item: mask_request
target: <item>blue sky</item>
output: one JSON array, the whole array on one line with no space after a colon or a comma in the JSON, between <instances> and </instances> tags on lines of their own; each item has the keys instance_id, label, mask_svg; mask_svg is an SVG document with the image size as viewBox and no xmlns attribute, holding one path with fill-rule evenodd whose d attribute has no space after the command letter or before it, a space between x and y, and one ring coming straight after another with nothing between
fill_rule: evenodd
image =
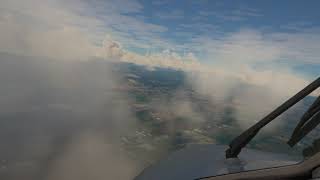
<instances>
[{"instance_id":1,"label":"blue sky","mask_svg":"<svg viewBox=\"0 0 320 180\"><path fill-rule=\"evenodd\" d=\"M168 35L170 38L170 32L179 30L183 24L195 24L202 23L214 27L209 33L214 36L219 33L232 32L237 31L242 28L254 28L269 31L287 31L294 32L303 28L311 28L319 26L319 21L320 15L318 9L320 2L316 1L309 1L305 3L301 1L237 1L226 0L224 1L196 0L194 1L190 0L182 0L178 1L140 1L144 8L144 10L136 14L146 17L145 21L161 25L168 27ZM194 34L200 34L209 29L203 29L194 27L196 28L185 28L184 31Z\"/></svg>"},{"instance_id":2,"label":"blue sky","mask_svg":"<svg viewBox=\"0 0 320 180\"><path fill-rule=\"evenodd\" d=\"M182 60L188 57L193 57L202 64L223 65L230 67L248 66L260 69L288 70L311 79L319 74L320 64L320 14L318 10L320 2L315 0L306 1L288 0L279 1L273 0L264 1L198 0L94 0L87 1L83 0L27 0L22 2L13 0L1 0L0 22L4 28L0 29L0 38L4 43L0 44L1 51L10 51L41 55L55 56L59 54L77 58L94 54L107 54L101 51L107 43L109 48L114 46L113 42L119 45L118 49L109 49L107 53L110 56L118 55L124 52L128 52L125 57L131 57L132 53L143 56L147 59L147 54L156 54L171 61L177 59ZM143 57L133 56L138 59ZM148 63L146 59L141 60Z\"/></svg>"},{"instance_id":3,"label":"blue sky","mask_svg":"<svg viewBox=\"0 0 320 180\"><path fill-rule=\"evenodd\" d=\"M136 1L141 7L141 9L126 14L148 23L162 26L168 29L161 36L172 39L179 42L183 42L186 38L182 38L179 32L184 33L188 33L195 35L207 34L211 36L218 36L226 33L239 31L244 28L251 28L267 32L291 32L291 33L318 28L320 24L320 14L318 10L320 3L319 1L308 1L308 3L300 1L277 1L273 0L267 1L236 1L226 0L222 1L214 0L187 0L169 1L162 0L146 1Z\"/></svg>"},{"instance_id":4,"label":"blue sky","mask_svg":"<svg viewBox=\"0 0 320 180\"><path fill-rule=\"evenodd\" d=\"M200 46L203 44L196 39L206 38L209 42L210 38L220 43L230 36L245 31L256 33L262 41L271 41L267 45L272 47L272 43L276 42L274 47L283 46L293 52L302 51L298 54L287 52L269 62L278 66L290 67L298 73L302 73L310 77L318 75L320 67L317 58L318 53L313 52L319 50L317 44L311 40L318 38L320 23L319 1L310 1L306 2L300 1L230 1L232 0L220 1L198 0L162 1L158 0L150 1L135 1L139 8L134 11L129 11L122 14L137 19L147 24L155 25L162 28L155 31L151 37L165 43L162 46L147 39L140 39L139 33L136 34L134 30L130 32L130 28L128 28L130 36L137 42L141 42L145 41L145 44L150 44L150 47L144 48L140 48L129 42L127 43L120 37L115 36L128 48L141 53L145 50L155 48L155 51L167 48L169 47L180 53L184 51L192 51L201 59L208 59L211 57L201 58L209 53L204 49L192 46ZM115 28L115 35L123 30ZM276 41L286 41L282 44ZM254 42L251 46L255 46Z\"/></svg>"}]
</instances>

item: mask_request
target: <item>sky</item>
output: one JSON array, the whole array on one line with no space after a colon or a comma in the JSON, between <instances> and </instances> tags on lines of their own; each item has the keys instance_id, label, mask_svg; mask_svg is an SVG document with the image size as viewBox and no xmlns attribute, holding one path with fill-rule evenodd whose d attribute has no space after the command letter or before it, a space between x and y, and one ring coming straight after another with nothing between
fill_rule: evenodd
<instances>
[{"instance_id":1,"label":"sky","mask_svg":"<svg viewBox=\"0 0 320 180\"><path fill-rule=\"evenodd\" d=\"M169 49L180 54L191 52L202 61L209 62L217 62L224 58L233 59L241 63L252 62L271 64L278 66L290 67L298 73L302 73L311 77L317 76L316 68L319 68L320 59L318 59L319 43L319 22L320 14L317 9L319 2L315 1L309 1L306 3L299 1L267 1L263 2L251 1L228 1L189 0L185 1L131 1L128 3L119 1L121 7L118 11L125 10L118 14L115 12L111 14L113 20L107 28L112 36L119 41L128 49L137 52L143 53L163 51ZM102 18L109 15L104 9L108 8L107 4L101 13L96 14L97 17ZM88 3L94 6L94 2ZM221 52L221 48L226 49Z\"/></svg>"},{"instance_id":2,"label":"sky","mask_svg":"<svg viewBox=\"0 0 320 180\"><path fill-rule=\"evenodd\" d=\"M313 0L307 2L297 1L251 1L187 0L183 1L163 0L92 0L88 1L80 0L63 1L59 0L27 0L22 2L7 0L1 0L0 25L1 25L0 36L1 41L0 50L4 52L42 56L56 57L60 55L67 59L82 59L93 56L104 57L153 66L163 66L181 69L196 69L200 66L223 66L236 70L240 68L251 68L256 70L289 71L311 81L317 76L320 68L320 24L319 20L320 14L317 10L320 2Z\"/></svg>"}]
</instances>

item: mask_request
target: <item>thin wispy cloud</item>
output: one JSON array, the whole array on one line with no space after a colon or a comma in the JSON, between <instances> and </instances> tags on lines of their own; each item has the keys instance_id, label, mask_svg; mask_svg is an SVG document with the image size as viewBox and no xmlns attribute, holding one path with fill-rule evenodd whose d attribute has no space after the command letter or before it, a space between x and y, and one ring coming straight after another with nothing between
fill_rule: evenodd
<instances>
[{"instance_id":1,"label":"thin wispy cloud","mask_svg":"<svg viewBox=\"0 0 320 180\"><path fill-rule=\"evenodd\" d=\"M258 10L253 8L243 7L239 7L239 8L226 11L221 11L221 9L217 9L209 11L207 10L199 11L198 14L199 19L204 18L208 19L209 18L215 18L226 21L242 21L246 20L250 18L257 18L263 16L263 14Z\"/></svg>"},{"instance_id":2,"label":"thin wispy cloud","mask_svg":"<svg viewBox=\"0 0 320 180\"><path fill-rule=\"evenodd\" d=\"M117 58L122 54L120 59L146 65L171 67L182 69L186 66L190 69L193 64L197 70L200 64L231 64L235 67L239 64L252 67L257 65L269 63L268 68L275 67L277 63L287 62L296 65L300 63L319 64L319 30L315 29L311 30L301 29L297 32L271 32L253 28L243 28L233 32L224 32L220 24L187 21L176 24L174 30L169 25L165 24L150 22L144 12L144 5L137 1L95 1L91 3L83 1L71 1L67 4L60 1L43 1L31 0L22 4L12 1L3 1L0 22L3 26L0 35L1 41L0 46L2 51L34 55L54 57L61 55L68 59L84 59L88 57L113 57L115 52ZM260 11L253 8L249 8L244 6L229 12L239 17L254 18L264 17ZM116 42L122 46L119 50L111 50L106 47L104 42ZM168 17L172 15L181 18L183 10L173 9L171 14L158 11L154 13L162 13ZM216 15L216 12L200 11L200 15L205 16ZM192 65L186 65L191 62L185 54L192 54ZM34 6L29 4L37 4L41 11L36 11ZM169 57L162 52L170 52ZM164 17L153 17L160 20ZM140 51L136 52L137 47Z\"/></svg>"},{"instance_id":3,"label":"thin wispy cloud","mask_svg":"<svg viewBox=\"0 0 320 180\"><path fill-rule=\"evenodd\" d=\"M174 11L164 12L157 12L153 15L156 16L158 18L163 19L167 19L171 20L180 19L184 18L184 12L180 10L172 10Z\"/></svg>"},{"instance_id":4,"label":"thin wispy cloud","mask_svg":"<svg viewBox=\"0 0 320 180\"><path fill-rule=\"evenodd\" d=\"M298 32L266 32L260 29L248 28L248 30L240 29L234 32L223 32L221 25L205 22L179 22L174 29L166 24L148 22L148 17L143 14L145 6L137 1L95 1L91 3L83 1L72 1L65 3L58 1L43 1L31 0L24 3L17 3L10 1L3 1L1 20L3 26L1 36L1 46L2 50L27 52L32 54L33 49L43 49L41 55L57 54L64 49L69 49L71 54L83 52L80 56L94 56L103 54L101 47L107 36L121 43L123 47L129 51L133 48L139 48L144 53L158 53L167 49L175 51L179 54L192 53L201 61L203 56L215 61L220 61L224 59L234 62L252 62L268 60L275 62L281 60L287 60L296 63L318 63L318 30L306 31L300 23ZM232 14L238 18L259 18L264 15L259 10L243 6L227 13ZM167 12L163 11L156 11L155 14L162 15L154 19L171 18L176 19L187 17L182 10L174 9ZM199 14L203 16L221 16L215 11L200 11ZM29 4L37 4L41 11L35 11L35 7ZM66 39L71 38L66 44L57 41ZM67 46L59 49L55 43ZM179 44L179 38L183 39L183 44ZM35 38L39 34L42 38ZM23 37L24 33L29 35ZM46 45L48 50L44 49ZM74 42L75 45L69 44ZM46 41L38 41L44 39Z\"/></svg>"}]
</instances>

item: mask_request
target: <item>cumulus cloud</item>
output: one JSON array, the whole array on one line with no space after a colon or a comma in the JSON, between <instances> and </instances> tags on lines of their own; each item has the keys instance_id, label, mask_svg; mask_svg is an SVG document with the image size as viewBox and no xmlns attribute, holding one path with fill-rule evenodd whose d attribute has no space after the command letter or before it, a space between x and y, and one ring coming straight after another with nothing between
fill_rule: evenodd
<instances>
[{"instance_id":1,"label":"cumulus cloud","mask_svg":"<svg viewBox=\"0 0 320 180\"><path fill-rule=\"evenodd\" d=\"M100 135L95 132L87 132L77 137L73 137L73 141L67 145L66 149L52 164L51 170L49 171L46 180L54 180L58 179L65 180L79 180L96 179L100 180L105 179L119 179L121 180L130 179L136 175L137 169L136 163L129 161L124 150L119 147L121 146L116 146L107 139Z\"/></svg>"},{"instance_id":2,"label":"cumulus cloud","mask_svg":"<svg viewBox=\"0 0 320 180\"><path fill-rule=\"evenodd\" d=\"M169 115L169 119L172 118L172 119L182 117L187 119L192 122L190 123L200 124L204 122L205 122L205 118L199 111L196 105L192 103L192 99L189 94L184 90L186 89L180 89L175 91L173 95L170 99L167 97L162 97L158 98L151 103L151 106L158 112Z\"/></svg>"},{"instance_id":3,"label":"cumulus cloud","mask_svg":"<svg viewBox=\"0 0 320 180\"><path fill-rule=\"evenodd\" d=\"M291 71L290 66L286 68L278 68L275 66L276 62L289 55L292 50L288 52L289 47L284 44L278 44L267 38L257 31L240 31L215 44L213 40L209 42L214 44L208 46L212 48L210 59L213 63L208 65L200 64L198 59L192 54L186 56L182 56L169 50L156 54L140 55L123 50L117 41L112 45L106 45L108 55L114 55L123 61L154 67L163 67L172 68L185 71L188 77L188 81L199 93L208 97L215 103L225 103L226 99L233 97L233 104L236 109L236 113L239 124L244 128L248 127L278 106L288 98L296 93L309 83L304 77ZM279 124L275 123L273 127L279 127ZM266 67L264 63L269 63ZM317 93L312 94L317 96Z\"/></svg>"},{"instance_id":4,"label":"cumulus cloud","mask_svg":"<svg viewBox=\"0 0 320 180\"><path fill-rule=\"evenodd\" d=\"M99 56L119 61L122 62L126 62L133 63L150 67L157 67L170 68L180 70L191 70L199 68L201 66L200 63L193 53L188 53L181 55L171 50L165 50L161 52L145 54L143 55L125 50L122 46L121 43L114 40L109 36L104 40L102 51L101 49Z\"/></svg>"},{"instance_id":5,"label":"cumulus cloud","mask_svg":"<svg viewBox=\"0 0 320 180\"><path fill-rule=\"evenodd\" d=\"M13 165L8 169L19 173L9 174L12 179L19 179L20 174L25 179L74 179L84 178L105 179L110 177L117 179L131 179L140 167L139 162L134 161L124 150L120 142L121 137L135 132L136 119L130 108L130 99L125 92L114 91L123 83L123 74L118 74L112 70L108 63L103 60L87 61L66 61L52 60L44 58L8 55L0 53L0 71L1 75L0 82L3 87L0 91L0 113L10 121L1 121L1 140L14 143L8 143L1 153L0 159L7 159ZM18 163L28 163L31 169L22 171L27 173L20 173ZM21 159L13 159L8 154L21 155ZM14 148L15 143L24 148ZM17 136L20 140L15 139Z\"/></svg>"},{"instance_id":6,"label":"cumulus cloud","mask_svg":"<svg viewBox=\"0 0 320 180\"><path fill-rule=\"evenodd\" d=\"M97 47L95 46L89 36L81 26L86 27L96 33L95 27L99 24L98 20L88 17L82 17L72 10L66 5L64 6L56 1L48 1L28 0L23 2L9 1L5 0L1 2L0 24L2 28L0 30L0 47L2 52L8 52L25 55L50 57L56 59L85 59L94 56Z\"/></svg>"},{"instance_id":7,"label":"cumulus cloud","mask_svg":"<svg viewBox=\"0 0 320 180\"><path fill-rule=\"evenodd\" d=\"M131 179L137 172L138 164L130 159L122 148L119 142L120 137L130 133L135 128L135 117L129 109L130 101L126 94L113 90L121 85L123 75L113 71L105 60L97 59L103 48L94 40L100 32L97 28L101 21L95 18L79 14L84 5L81 1L75 6L59 1L47 1L30 0L21 2L4 0L0 2L1 6L0 19L0 71L1 75L0 82L3 87L0 91L0 114L8 116L11 122L1 121L2 132L6 138L2 138L3 141L14 142L3 148L1 159L7 159L13 165L8 169L20 173L7 173L8 178L15 179L79 179L83 178L104 179ZM19 169L19 163L26 163L31 170ZM11 159L9 154L21 155L21 159ZM15 144L23 148L14 148ZM88 59L95 59L89 63ZM16 137L24 140L15 140ZM116 56L111 54L110 58Z\"/></svg>"},{"instance_id":8,"label":"cumulus cloud","mask_svg":"<svg viewBox=\"0 0 320 180\"><path fill-rule=\"evenodd\" d=\"M188 73L188 80L199 93L205 95L214 102L224 102L231 97L233 98L232 104L236 109L237 119L242 128L247 128L253 124L293 95L306 86L310 82L303 75L297 74L290 69L292 65L298 63L311 63L316 64L320 62L313 58L318 52L312 44L317 43L309 38L300 38L303 36L310 36L306 34L280 36L276 38L277 34L263 34L262 32L251 30L244 30L229 35L221 39L209 39L202 38L193 40L202 44L195 44L194 47L199 47L199 52L204 52L207 56L208 66L198 66L201 68L193 69L193 73ZM285 62L289 65L286 67L277 67L278 62ZM276 123L271 127L280 127L280 124ZM317 34L309 34L317 39ZM301 39L305 39L297 42L292 39ZM317 96L320 92L316 92L311 95ZM294 43L296 48L292 47Z\"/></svg>"},{"instance_id":9,"label":"cumulus cloud","mask_svg":"<svg viewBox=\"0 0 320 180\"><path fill-rule=\"evenodd\" d=\"M218 69L205 72L196 72L188 74L188 82L192 84L196 91L203 95L207 96L211 101L220 104L230 103L230 98L232 105L236 111L235 111L238 122L241 127L245 129L252 125L258 120L259 120L281 104L287 99L295 94L307 85L308 81L301 77L294 75L291 71L283 72L275 70L255 70L251 68L245 68L237 71L227 71L224 69ZM273 123L275 128L276 127L280 128L279 123Z\"/></svg>"}]
</instances>

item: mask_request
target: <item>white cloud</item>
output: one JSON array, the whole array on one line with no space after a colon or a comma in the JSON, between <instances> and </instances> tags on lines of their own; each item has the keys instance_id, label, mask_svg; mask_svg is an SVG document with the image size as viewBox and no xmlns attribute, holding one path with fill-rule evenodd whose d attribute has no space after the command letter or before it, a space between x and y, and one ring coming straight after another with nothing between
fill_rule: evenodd
<instances>
[{"instance_id":1,"label":"white cloud","mask_svg":"<svg viewBox=\"0 0 320 180\"><path fill-rule=\"evenodd\" d=\"M153 47L168 47L168 42L159 37L159 33L166 31L166 27L150 23L145 23L143 20L124 14L129 13L135 13L141 11L142 5L135 1L98 1L93 3L94 5L88 3L84 1L76 0L67 2L47 0L43 1L37 0L29 0L21 2L15 1L1 0L0 24L2 28L0 30L0 45L1 51L40 56L47 56L55 58L74 59L80 58L84 59L96 55L99 51L100 45L106 34L107 33L112 34L115 38L120 40L127 46L144 48L153 45Z\"/></svg>"},{"instance_id":2,"label":"white cloud","mask_svg":"<svg viewBox=\"0 0 320 180\"><path fill-rule=\"evenodd\" d=\"M306 63L319 64L320 62L317 57L320 57L319 41L320 37L318 31L291 33L264 33L260 31L249 29L248 29L237 32L228 34L222 37L216 38L200 36L194 38L191 46L195 47L195 51L201 52L207 55L208 60L218 62L233 64L237 65L242 64L249 64L253 65L260 62L276 63L282 61L290 63Z\"/></svg>"},{"instance_id":3,"label":"white cloud","mask_svg":"<svg viewBox=\"0 0 320 180\"><path fill-rule=\"evenodd\" d=\"M268 70L258 71L251 68L246 68L236 71L228 70L224 68L220 69L210 68L210 71L204 72L198 72L188 73L188 81L195 89L198 93L207 97L214 103L217 104L217 109L223 105L230 105L235 111L235 117L241 128L245 129L249 127L266 115L281 104L287 99L295 94L307 85L308 81L298 76L291 72L287 72L272 70ZM269 130L276 130L280 127L281 123L278 119L276 123L272 123L272 126L269 126ZM220 114L225 111L222 107Z\"/></svg>"},{"instance_id":4,"label":"white cloud","mask_svg":"<svg viewBox=\"0 0 320 180\"><path fill-rule=\"evenodd\" d=\"M246 20L250 18L258 18L264 15L259 11L259 10L243 6L235 9L231 9L227 11L223 11L225 12L219 10L213 11L208 11L202 10L204 11L199 11L197 18L201 19L202 18L212 18L214 17L221 20L226 21L242 21Z\"/></svg>"},{"instance_id":5,"label":"white cloud","mask_svg":"<svg viewBox=\"0 0 320 180\"><path fill-rule=\"evenodd\" d=\"M137 164L130 160L124 150L116 146L104 138L103 139L104 135L94 132L87 132L73 138L71 143L66 147L64 153L52 163L51 168L47 176L46 180L54 180L58 179L63 180L80 180L95 179L99 180L106 179L114 179L125 180L130 179L136 175L138 170Z\"/></svg>"},{"instance_id":6,"label":"white cloud","mask_svg":"<svg viewBox=\"0 0 320 180\"><path fill-rule=\"evenodd\" d=\"M7 0L1 2L1 8L2 10L0 14L1 17L0 22L1 27L0 32L0 47L1 51L27 55L42 56L59 59L85 59L91 56L94 56L96 47L92 42L89 35L85 32L89 30L95 32L96 30L95 26L99 25L99 21L93 18L87 17L82 17L71 10L55 1L49 1L29 0L21 2L11 1L5 1ZM80 28L86 26L86 28Z\"/></svg>"},{"instance_id":7,"label":"white cloud","mask_svg":"<svg viewBox=\"0 0 320 180\"><path fill-rule=\"evenodd\" d=\"M208 23L198 22L194 22L196 23L183 24L179 24L178 32L176 32L177 36L180 34L183 34L188 33L189 35L190 36L185 36L185 38L190 38L194 36L195 32L200 32L203 34L216 34L221 33L221 30L219 26Z\"/></svg>"},{"instance_id":8,"label":"white cloud","mask_svg":"<svg viewBox=\"0 0 320 180\"><path fill-rule=\"evenodd\" d=\"M111 59L116 59L127 62L143 65L150 67L166 67L185 71L187 76L187 80L198 93L207 97L219 107L227 103L227 101L231 96L233 99L232 103L235 110L235 114L239 124L243 129L247 128L268 113L299 91L309 83L307 80L291 71L287 68L278 69L273 67L265 69L256 69L251 66L255 63L267 61L271 62L278 58L282 50L274 49L267 44L270 42L261 42L264 40L257 34L248 34L238 34L231 37L215 51L223 61L218 65L208 65L200 64L198 59L191 54L183 56L168 50L161 53L145 55L145 56L126 51L122 49L120 44L109 39L105 47L108 55L113 55ZM189 105L181 102L176 106L178 114L180 109L192 112ZM269 126L269 130L275 130L281 126L279 120L271 126ZM221 113L225 110L221 108ZM215 111L219 111L218 107Z\"/></svg>"},{"instance_id":9,"label":"white cloud","mask_svg":"<svg viewBox=\"0 0 320 180\"><path fill-rule=\"evenodd\" d=\"M109 36L104 40L103 47L100 52L99 56L104 57L108 59L117 60L123 62L128 62L146 66L151 67L162 67L183 70L187 71L190 70L195 70L201 67L199 60L195 57L193 53L186 53L182 55L179 54L174 51L170 50L165 50L161 52L153 53L149 53L142 55L132 52L125 50L120 43L114 40Z\"/></svg>"}]
</instances>

